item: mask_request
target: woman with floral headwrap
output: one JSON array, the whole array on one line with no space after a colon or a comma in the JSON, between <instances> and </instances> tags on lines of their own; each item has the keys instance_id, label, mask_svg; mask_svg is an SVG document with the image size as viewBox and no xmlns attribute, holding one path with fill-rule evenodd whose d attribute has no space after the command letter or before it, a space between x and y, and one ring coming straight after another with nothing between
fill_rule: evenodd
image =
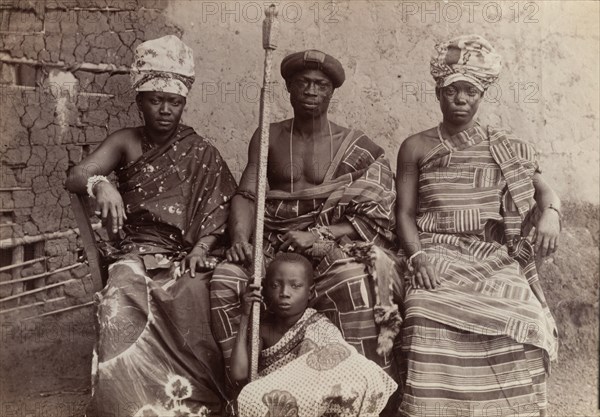
<instances>
[{"instance_id":1,"label":"woman with floral headwrap","mask_svg":"<svg viewBox=\"0 0 600 417\"><path fill-rule=\"evenodd\" d=\"M106 287L96 295L98 337L94 353L92 372L92 400L88 415L139 416L154 415L221 416L224 398L222 357L210 328L208 285L215 259L207 255L223 241L229 209L229 201L235 191L236 183L217 149L187 126L180 123L188 92L194 80L194 62L191 49L175 36L170 35L142 43L137 47L131 72L134 89L138 92L136 102L144 118L144 126L119 130L109 135L98 148L73 169L66 184L69 191L88 194L96 200L99 212L120 235L113 262L109 267ZM113 185L105 176L114 171L119 184Z\"/></svg>"},{"instance_id":2,"label":"woman with floral headwrap","mask_svg":"<svg viewBox=\"0 0 600 417\"><path fill-rule=\"evenodd\" d=\"M560 226L560 200L542 179L534 148L504 130L479 124L474 118L485 91L498 77L501 65L499 56L484 38L467 34L438 45L431 63L431 72L437 84L436 92L444 119L439 125L410 137L402 143L397 162L397 232L407 264L408 286L405 297L405 321L402 339L403 370L401 416L451 415L544 415L547 407L545 383L550 361L558 355L556 327L543 295L533 258L536 250L544 256L556 251Z\"/></svg>"}]
</instances>

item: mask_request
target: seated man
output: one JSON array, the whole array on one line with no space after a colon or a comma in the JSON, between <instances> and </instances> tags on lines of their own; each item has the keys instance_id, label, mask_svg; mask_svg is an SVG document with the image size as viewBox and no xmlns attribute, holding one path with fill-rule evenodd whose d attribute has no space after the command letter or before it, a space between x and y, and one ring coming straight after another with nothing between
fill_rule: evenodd
<instances>
[{"instance_id":1,"label":"seated man","mask_svg":"<svg viewBox=\"0 0 600 417\"><path fill-rule=\"evenodd\" d=\"M202 415L201 411L218 416L222 414L223 386L223 367L221 354L210 331L209 314L208 273L196 273L196 268L211 268L211 259L207 256L225 234L230 199L235 191L235 181L218 151L189 127L179 123L194 76L192 50L173 35L139 44L132 69L133 86L138 92L136 102L144 118L144 126L120 130L108 136L96 150L72 170L66 185L71 192L88 193L95 198L103 218L113 224L113 233L123 229L115 256L118 260L110 266L107 286L97 296L98 337L94 356L92 413L99 415L130 415L135 414L172 415L189 410ZM104 175L116 171L118 186L112 185Z\"/></svg>"},{"instance_id":2,"label":"seated man","mask_svg":"<svg viewBox=\"0 0 600 417\"><path fill-rule=\"evenodd\" d=\"M533 246L527 238L532 225L536 227L535 244L543 256L553 252L558 242L560 202L553 190L542 180L535 148L502 129L481 125L474 119L486 89L497 79L501 67L500 57L486 40L476 35L464 35L438 45L431 61L431 72L437 83L436 91L443 117L439 125L407 138L402 144L398 155L397 196L398 237L408 260L411 284L405 295L405 324L402 333L403 368L403 396L399 416L437 415L448 406L453 414L482 416L493 410L494 415L546 415L546 373L557 354L556 326L548 308L536 271Z\"/></svg>"},{"instance_id":3,"label":"seated man","mask_svg":"<svg viewBox=\"0 0 600 417\"><path fill-rule=\"evenodd\" d=\"M400 286L393 259L383 251L394 247L394 199L393 176L383 151L362 132L340 126L328 120L327 111L334 90L342 85L345 77L341 62L319 51L309 50L288 55L281 64L281 73L286 82L295 118L271 124L267 173L268 185L265 211L264 250L266 263L279 251L297 251L309 257L315 267L314 298L310 306L325 314L341 331L343 337L361 353L388 371L391 364L391 344L399 328L397 308L391 301L393 295L389 288ZM256 131L249 145L248 162L236 194L233 198L229 224L232 247L226 252L229 262L218 266L211 281L211 308L213 330L228 366L240 320L241 310L240 299L249 280L252 251L251 239L255 220L254 197L260 137ZM382 327L383 337L378 350L378 327Z\"/></svg>"}]
</instances>

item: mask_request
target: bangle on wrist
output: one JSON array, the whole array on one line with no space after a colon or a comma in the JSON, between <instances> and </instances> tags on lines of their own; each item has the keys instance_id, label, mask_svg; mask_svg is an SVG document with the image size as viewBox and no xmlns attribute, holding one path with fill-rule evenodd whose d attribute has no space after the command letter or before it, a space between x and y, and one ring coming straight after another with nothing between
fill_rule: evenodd
<instances>
[{"instance_id":1,"label":"bangle on wrist","mask_svg":"<svg viewBox=\"0 0 600 417\"><path fill-rule=\"evenodd\" d=\"M423 250L418 250L418 251L412 254L409 258L407 262L408 268L410 272L414 271L414 267L413 262L416 257L421 254L426 255L425 251Z\"/></svg>"},{"instance_id":2,"label":"bangle on wrist","mask_svg":"<svg viewBox=\"0 0 600 417\"><path fill-rule=\"evenodd\" d=\"M558 216L559 226L559 230L562 231L562 221L563 217L561 211L551 203L552 204L550 204L544 208L544 210L549 209L550 209L556 212Z\"/></svg>"},{"instance_id":3,"label":"bangle on wrist","mask_svg":"<svg viewBox=\"0 0 600 417\"><path fill-rule=\"evenodd\" d=\"M336 238L329 227L327 226L322 226L319 228L321 233L328 239L334 241L336 240Z\"/></svg>"},{"instance_id":4,"label":"bangle on wrist","mask_svg":"<svg viewBox=\"0 0 600 417\"><path fill-rule=\"evenodd\" d=\"M336 239L334 235L328 226L320 225L322 226L318 226L307 229L320 240L328 240L335 241Z\"/></svg>"},{"instance_id":5,"label":"bangle on wrist","mask_svg":"<svg viewBox=\"0 0 600 417\"><path fill-rule=\"evenodd\" d=\"M209 245L203 242L197 242L194 248L199 248L205 250L207 252L211 251Z\"/></svg>"},{"instance_id":6,"label":"bangle on wrist","mask_svg":"<svg viewBox=\"0 0 600 417\"><path fill-rule=\"evenodd\" d=\"M313 227L308 229L308 231L312 233L318 240L324 240L324 237L317 227Z\"/></svg>"},{"instance_id":7,"label":"bangle on wrist","mask_svg":"<svg viewBox=\"0 0 600 417\"><path fill-rule=\"evenodd\" d=\"M86 188L88 195L93 198L96 198L94 191L94 187L101 182L105 182L110 183L110 182L106 176L102 175L95 175L90 177L89 177L87 181Z\"/></svg>"},{"instance_id":8,"label":"bangle on wrist","mask_svg":"<svg viewBox=\"0 0 600 417\"><path fill-rule=\"evenodd\" d=\"M549 209L554 210L558 215L560 220L562 220L562 216L563 218L561 211L551 203L552 204L547 205L544 209L544 210Z\"/></svg>"}]
</instances>

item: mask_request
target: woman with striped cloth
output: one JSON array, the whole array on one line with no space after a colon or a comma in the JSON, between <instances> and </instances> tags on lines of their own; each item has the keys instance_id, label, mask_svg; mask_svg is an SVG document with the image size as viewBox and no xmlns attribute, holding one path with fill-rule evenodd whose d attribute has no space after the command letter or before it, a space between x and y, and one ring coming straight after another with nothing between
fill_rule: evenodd
<instances>
[{"instance_id":1,"label":"woman with striped cloth","mask_svg":"<svg viewBox=\"0 0 600 417\"><path fill-rule=\"evenodd\" d=\"M397 231L407 264L409 281L405 301L405 322L402 337L402 401L399 412L403 416L486 415L545 415L547 406L545 383L550 363L557 356L557 331L541 289L534 262L535 250L547 256L556 250L560 228L560 201L552 189L542 180L534 148L503 130L480 125L474 118L486 88L497 79L501 65L499 56L486 40L476 35L464 35L437 46L431 64L431 72L437 84L436 92L443 115L442 124L405 139L398 154L397 191Z\"/></svg>"}]
</instances>

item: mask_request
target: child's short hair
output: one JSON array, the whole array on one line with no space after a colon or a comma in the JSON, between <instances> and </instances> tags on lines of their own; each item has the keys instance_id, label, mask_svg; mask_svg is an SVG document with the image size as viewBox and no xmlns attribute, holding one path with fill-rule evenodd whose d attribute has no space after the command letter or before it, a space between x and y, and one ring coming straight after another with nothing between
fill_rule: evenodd
<instances>
[{"instance_id":1,"label":"child's short hair","mask_svg":"<svg viewBox=\"0 0 600 417\"><path fill-rule=\"evenodd\" d=\"M279 252L272 261L267 268L266 273L266 278L268 279L272 276L273 272L277 266L283 263L295 263L299 264L303 266L305 270L307 279L309 284L312 285L314 277L314 273L313 268L311 262L307 258L300 254L292 252Z\"/></svg>"}]
</instances>

